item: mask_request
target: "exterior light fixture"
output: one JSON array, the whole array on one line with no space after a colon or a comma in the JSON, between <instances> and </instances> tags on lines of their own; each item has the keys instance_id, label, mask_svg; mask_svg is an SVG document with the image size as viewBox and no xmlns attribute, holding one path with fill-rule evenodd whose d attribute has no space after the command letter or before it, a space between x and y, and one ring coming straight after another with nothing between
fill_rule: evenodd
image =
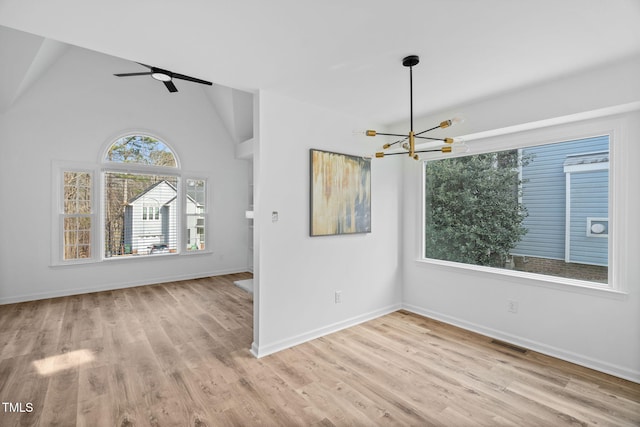
<instances>
[{"instance_id":1,"label":"exterior light fixture","mask_svg":"<svg viewBox=\"0 0 640 427\"><path fill-rule=\"evenodd\" d=\"M410 130L408 134L401 134L383 133L372 130L367 130L365 135L373 137L380 135L397 137L402 138L394 142L383 145L383 151L397 145L404 151L396 151L390 152L380 151L375 154L375 158L381 158L385 156L402 154L407 155L418 161L419 159L418 153L431 152L456 153L467 152L468 148L461 138L436 138L424 136L427 133L436 129L447 128L462 121L461 117L443 121L438 125L420 132L414 132L413 101L413 82L412 73L413 67L419 63L419 57L416 55L411 55L403 58L402 65L409 68L410 86ZM416 150L416 139L432 141L440 141L442 145L436 148L420 149Z\"/></svg>"}]
</instances>

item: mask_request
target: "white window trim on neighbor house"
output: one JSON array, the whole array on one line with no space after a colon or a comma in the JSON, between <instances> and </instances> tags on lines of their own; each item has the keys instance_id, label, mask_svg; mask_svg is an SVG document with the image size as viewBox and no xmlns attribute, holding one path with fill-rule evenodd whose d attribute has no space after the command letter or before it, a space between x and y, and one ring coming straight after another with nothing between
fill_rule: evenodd
<instances>
[{"instance_id":1,"label":"white window trim on neighbor house","mask_svg":"<svg viewBox=\"0 0 640 427\"><path fill-rule=\"evenodd\" d=\"M209 175L205 173L190 172L181 170L179 159L174 149L166 143L164 138L159 138L147 131L131 131L120 135L109 140L100 151L99 163L88 163L59 160L52 161L52 185L51 228L52 232L51 245L51 266L67 266L124 260L128 262L161 256L189 256L212 253L211 247L210 200L212 200ZM123 172L139 174L152 174L176 177L178 182L177 189L177 242L177 251L173 253L166 253L135 257L107 257L104 252L105 242L105 227L103 203L105 192L105 175L110 172ZM92 182L91 195L91 254L90 258L64 259L64 216L64 176L64 172L80 172L90 174ZM172 152L176 160L176 167L169 167L149 165L110 162L105 160L107 151L118 139L131 134L147 135L162 141ZM187 234L183 229L187 221L186 198L187 192L186 185L189 180L205 181L205 211L200 215L204 217L204 232L206 248L202 250L186 250Z\"/></svg>"},{"instance_id":2,"label":"white window trim on neighbor house","mask_svg":"<svg viewBox=\"0 0 640 427\"><path fill-rule=\"evenodd\" d=\"M627 105L574 115L491 131L463 136L470 148L470 152L461 155L470 155L542 145L591 137L595 135L608 135L610 143L609 214L611 221L609 231L609 275L607 284L545 275L424 258L424 218L425 212L424 199L425 167L419 168L420 190L420 200L418 217L420 234L416 241L416 263L438 265L456 269L470 270L503 277L508 276L521 279L519 282L540 286L565 289L573 292L602 295L626 295L629 278L622 267L632 259L624 250L625 240L629 238L624 232L630 219L624 214L628 211L627 201L624 195L628 184L625 179L625 167L626 147L629 143L626 130L626 124L631 118L624 114L640 110L640 102ZM451 157L451 154L438 154L429 157L426 161Z\"/></svg>"}]
</instances>

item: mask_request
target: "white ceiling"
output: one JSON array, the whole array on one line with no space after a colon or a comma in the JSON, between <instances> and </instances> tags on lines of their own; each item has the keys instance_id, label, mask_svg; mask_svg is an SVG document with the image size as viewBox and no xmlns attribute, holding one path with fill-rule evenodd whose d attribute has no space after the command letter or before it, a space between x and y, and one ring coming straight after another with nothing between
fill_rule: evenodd
<instances>
[{"instance_id":1,"label":"white ceiling","mask_svg":"<svg viewBox=\"0 0 640 427\"><path fill-rule=\"evenodd\" d=\"M0 0L0 24L55 40L135 61L151 64L244 90L264 89L277 91L294 98L384 123L406 118L408 111L408 70L401 66L401 59L408 54L418 54L422 62L414 69L415 109L418 114L429 114L499 93L530 85L640 54L640 0L324 0L226 0L135 0Z\"/></svg>"}]
</instances>

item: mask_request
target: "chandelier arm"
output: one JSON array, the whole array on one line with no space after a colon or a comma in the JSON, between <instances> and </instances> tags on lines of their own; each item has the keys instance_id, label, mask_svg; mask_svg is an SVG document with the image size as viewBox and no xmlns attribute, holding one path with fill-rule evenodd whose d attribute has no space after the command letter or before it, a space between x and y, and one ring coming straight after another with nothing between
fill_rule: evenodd
<instances>
[{"instance_id":1,"label":"chandelier arm","mask_svg":"<svg viewBox=\"0 0 640 427\"><path fill-rule=\"evenodd\" d=\"M442 127L439 125L437 126L435 126L429 129L427 129L423 131L419 132L415 134L417 136L428 132Z\"/></svg>"},{"instance_id":2,"label":"chandelier arm","mask_svg":"<svg viewBox=\"0 0 640 427\"><path fill-rule=\"evenodd\" d=\"M376 135L389 136L393 136L405 138L408 138L408 135L401 134L385 133L376 132Z\"/></svg>"},{"instance_id":3,"label":"chandelier arm","mask_svg":"<svg viewBox=\"0 0 640 427\"><path fill-rule=\"evenodd\" d=\"M408 151L404 151L402 152L396 152L384 153L384 156L399 155L405 155L405 157L408 153Z\"/></svg>"},{"instance_id":4,"label":"chandelier arm","mask_svg":"<svg viewBox=\"0 0 640 427\"><path fill-rule=\"evenodd\" d=\"M388 147L390 147L396 144L406 141L408 139L408 135L407 137L403 137L403 139L398 140L394 142L388 144L387 143Z\"/></svg>"},{"instance_id":5,"label":"chandelier arm","mask_svg":"<svg viewBox=\"0 0 640 427\"><path fill-rule=\"evenodd\" d=\"M428 140L439 141L446 142L446 138L437 138L429 137L419 136L415 136L415 138L423 139Z\"/></svg>"},{"instance_id":6,"label":"chandelier arm","mask_svg":"<svg viewBox=\"0 0 640 427\"><path fill-rule=\"evenodd\" d=\"M436 152L442 152L442 149L440 148L436 148L438 149L419 150L416 150L415 153L419 153Z\"/></svg>"}]
</instances>

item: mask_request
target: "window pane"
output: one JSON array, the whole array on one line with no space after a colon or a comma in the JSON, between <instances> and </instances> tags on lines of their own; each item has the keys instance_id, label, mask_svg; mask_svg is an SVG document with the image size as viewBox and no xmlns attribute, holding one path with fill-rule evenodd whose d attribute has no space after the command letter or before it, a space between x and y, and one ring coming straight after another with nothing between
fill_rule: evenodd
<instances>
[{"instance_id":1,"label":"window pane","mask_svg":"<svg viewBox=\"0 0 640 427\"><path fill-rule=\"evenodd\" d=\"M177 235L176 231L177 217L177 194L178 182L177 177L113 172L107 172L105 176L105 256L109 257L158 254L163 253L175 252L177 248Z\"/></svg>"},{"instance_id":2,"label":"window pane","mask_svg":"<svg viewBox=\"0 0 640 427\"><path fill-rule=\"evenodd\" d=\"M77 206L76 208L78 213L83 214L90 214L92 209L91 202L90 200L80 200L77 202Z\"/></svg>"},{"instance_id":3,"label":"window pane","mask_svg":"<svg viewBox=\"0 0 640 427\"><path fill-rule=\"evenodd\" d=\"M88 245L79 245L78 248L78 258L90 258L91 256L90 246Z\"/></svg>"},{"instance_id":4,"label":"window pane","mask_svg":"<svg viewBox=\"0 0 640 427\"><path fill-rule=\"evenodd\" d=\"M82 216L77 218L78 224L78 228L79 230L83 230L90 231L91 227L91 218L87 216Z\"/></svg>"},{"instance_id":5,"label":"window pane","mask_svg":"<svg viewBox=\"0 0 640 427\"><path fill-rule=\"evenodd\" d=\"M507 151L425 162L425 257L429 258L606 283L608 275L608 231L609 141L607 136L603 136Z\"/></svg>"},{"instance_id":6,"label":"window pane","mask_svg":"<svg viewBox=\"0 0 640 427\"><path fill-rule=\"evenodd\" d=\"M84 172L76 172L66 171L63 175L64 185L63 204L64 206L64 214L73 214L82 213L86 214L91 213L91 174Z\"/></svg>"},{"instance_id":7,"label":"window pane","mask_svg":"<svg viewBox=\"0 0 640 427\"><path fill-rule=\"evenodd\" d=\"M78 242L77 238L77 234L75 230L71 231L65 231L65 237L64 242L65 240L65 245L76 245Z\"/></svg>"},{"instance_id":8,"label":"window pane","mask_svg":"<svg viewBox=\"0 0 640 427\"><path fill-rule=\"evenodd\" d=\"M65 260L76 259L78 258L78 248L75 244L71 246L64 246L64 258Z\"/></svg>"},{"instance_id":9,"label":"window pane","mask_svg":"<svg viewBox=\"0 0 640 427\"><path fill-rule=\"evenodd\" d=\"M77 213L78 211L77 205L77 201L75 200L65 200L64 203L64 212L70 214Z\"/></svg>"},{"instance_id":10,"label":"window pane","mask_svg":"<svg viewBox=\"0 0 640 427\"><path fill-rule=\"evenodd\" d=\"M132 163L148 165L175 167L177 166L176 158L171 150L162 142L153 137L146 135L130 135L119 139L112 145L108 151L106 161L121 163Z\"/></svg>"},{"instance_id":11,"label":"window pane","mask_svg":"<svg viewBox=\"0 0 640 427\"><path fill-rule=\"evenodd\" d=\"M91 217L80 216L78 217L65 217L63 221L63 259L68 260L83 258L88 258L92 255L90 254L91 236Z\"/></svg>"},{"instance_id":12,"label":"window pane","mask_svg":"<svg viewBox=\"0 0 640 427\"><path fill-rule=\"evenodd\" d=\"M187 217L186 231L187 241L187 250L192 251L205 249L205 230L206 194L206 180L202 179L187 179L186 209Z\"/></svg>"},{"instance_id":13,"label":"window pane","mask_svg":"<svg viewBox=\"0 0 640 427\"><path fill-rule=\"evenodd\" d=\"M187 215L187 250L205 250L205 217L198 215Z\"/></svg>"},{"instance_id":14,"label":"window pane","mask_svg":"<svg viewBox=\"0 0 640 427\"><path fill-rule=\"evenodd\" d=\"M62 256L64 260L71 260L90 257L91 235L91 221L92 205L91 201L92 187L92 176L90 172L63 171L63 243L62 241L63 252Z\"/></svg>"},{"instance_id":15,"label":"window pane","mask_svg":"<svg viewBox=\"0 0 640 427\"><path fill-rule=\"evenodd\" d=\"M77 240L78 244L82 245L86 245L90 244L90 230L79 230L77 236Z\"/></svg>"}]
</instances>

